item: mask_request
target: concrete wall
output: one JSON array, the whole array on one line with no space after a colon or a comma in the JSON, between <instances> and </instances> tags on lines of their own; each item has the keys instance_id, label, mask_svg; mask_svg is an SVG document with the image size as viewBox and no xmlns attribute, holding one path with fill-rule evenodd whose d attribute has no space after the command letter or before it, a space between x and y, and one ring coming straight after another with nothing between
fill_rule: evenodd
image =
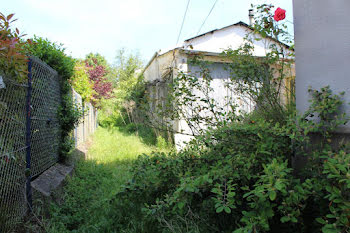
<instances>
[{"instance_id":1,"label":"concrete wall","mask_svg":"<svg viewBox=\"0 0 350 233\"><path fill-rule=\"evenodd\" d=\"M166 75L169 71L173 60L174 59L173 52L174 51L169 51L169 52L159 55L153 59L149 65L145 70L143 74L146 82L152 82L156 80L162 80Z\"/></svg>"},{"instance_id":2,"label":"concrete wall","mask_svg":"<svg viewBox=\"0 0 350 233\"><path fill-rule=\"evenodd\" d=\"M211 88L214 90L210 93L210 97L215 100L216 103L215 108L224 107L226 111L229 111L229 105L238 104L237 113L240 111L245 112L250 112L254 108L254 104L247 98L242 97L235 94L227 87L226 83L230 77L230 71L224 68L227 64L219 62L214 62L212 58L212 63L207 65L211 76L213 80L211 82ZM188 135L193 133L191 129L188 125L185 120L180 119L177 123L177 131L182 132L180 133L174 134L174 140L177 147L179 149L183 148L193 137ZM200 73L202 72L200 67L189 64L187 67L188 69L187 73L194 76L201 77ZM204 97L202 92L198 90L193 90L193 94ZM201 116L209 116L213 114L209 112L202 112ZM208 126L202 124L201 128L204 129ZM221 60L218 56L216 60Z\"/></svg>"},{"instance_id":3,"label":"concrete wall","mask_svg":"<svg viewBox=\"0 0 350 233\"><path fill-rule=\"evenodd\" d=\"M97 128L97 109L94 108L91 104L92 103L86 103L84 107L84 112L85 112L84 116L80 121L79 125L75 128L73 133L76 147L77 147L86 141L90 135L94 133ZM76 92L73 89L73 98L74 102L80 106L82 106L82 99L80 95Z\"/></svg>"},{"instance_id":4,"label":"concrete wall","mask_svg":"<svg viewBox=\"0 0 350 233\"><path fill-rule=\"evenodd\" d=\"M350 0L293 0L294 15L296 66L296 99L297 109L303 113L308 107L310 97L307 91L309 86L316 89L329 85L335 94L344 91L346 92L345 101L350 103L350 77L349 73L350 57L350 22L349 18ZM348 125L338 130L341 132L350 132L350 126ZM346 104L345 111L350 114L350 107Z\"/></svg>"}]
</instances>

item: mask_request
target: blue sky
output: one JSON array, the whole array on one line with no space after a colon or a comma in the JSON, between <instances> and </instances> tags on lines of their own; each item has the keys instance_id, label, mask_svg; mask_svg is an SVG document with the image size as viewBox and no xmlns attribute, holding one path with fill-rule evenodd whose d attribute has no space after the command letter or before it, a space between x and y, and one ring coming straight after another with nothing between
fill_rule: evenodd
<instances>
[{"instance_id":1,"label":"blue sky","mask_svg":"<svg viewBox=\"0 0 350 233\"><path fill-rule=\"evenodd\" d=\"M105 56L110 63L114 62L117 50L123 47L130 51L137 52L146 63L158 49L175 46L187 3L187 0L12 0L1 2L1 12L5 14L15 13L15 18L18 18L17 27L29 36L37 35L59 43L63 43L70 55L76 58L83 58L88 52L99 53ZM241 21L248 22L248 11L251 3L270 3L287 10L287 18L288 22L293 22L292 9L292 0L219 0L202 29L201 33L226 26ZM201 25L208 14L215 0L191 0L180 39L182 41L196 35Z\"/></svg>"}]
</instances>

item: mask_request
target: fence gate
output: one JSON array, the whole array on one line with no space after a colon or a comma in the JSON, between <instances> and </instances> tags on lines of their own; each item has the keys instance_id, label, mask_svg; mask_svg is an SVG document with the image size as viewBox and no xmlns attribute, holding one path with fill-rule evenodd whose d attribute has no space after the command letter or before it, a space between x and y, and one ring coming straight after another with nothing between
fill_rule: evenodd
<instances>
[{"instance_id":1,"label":"fence gate","mask_svg":"<svg viewBox=\"0 0 350 233\"><path fill-rule=\"evenodd\" d=\"M57 114L61 99L60 92L60 82L56 71L55 71L37 58L30 58L28 66L29 73L28 78L29 82L21 82L13 78L6 77L2 75L0 78L0 232L9 232L20 222L28 209L28 202L26 192L26 179L36 176L43 172L55 163L58 159L58 149L60 137L59 124Z\"/></svg>"}]
</instances>

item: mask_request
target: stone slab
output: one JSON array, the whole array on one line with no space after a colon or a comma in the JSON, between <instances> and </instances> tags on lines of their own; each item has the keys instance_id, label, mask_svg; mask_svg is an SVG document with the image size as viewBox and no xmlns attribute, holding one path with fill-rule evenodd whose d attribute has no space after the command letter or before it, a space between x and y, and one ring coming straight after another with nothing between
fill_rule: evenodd
<instances>
[{"instance_id":1,"label":"stone slab","mask_svg":"<svg viewBox=\"0 0 350 233\"><path fill-rule=\"evenodd\" d=\"M34 180L31 183L32 188L37 191L41 193L43 196L50 197L53 191L57 189L63 185L63 182L67 176L71 175L73 171L74 167L73 165L69 166L57 163L57 164L53 166L47 170Z\"/></svg>"}]
</instances>

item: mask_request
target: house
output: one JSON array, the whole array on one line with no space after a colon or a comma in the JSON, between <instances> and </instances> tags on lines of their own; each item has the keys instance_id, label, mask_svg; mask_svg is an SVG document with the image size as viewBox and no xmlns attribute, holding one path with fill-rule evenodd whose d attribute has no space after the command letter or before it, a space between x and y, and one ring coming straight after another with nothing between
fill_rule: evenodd
<instances>
[{"instance_id":1,"label":"house","mask_svg":"<svg viewBox=\"0 0 350 233\"><path fill-rule=\"evenodd\" d=\"M238 48L245 42L244 37L249 33L254 31L247 23L239 22L220 29L216 29L188 39L183 42L182 46L163 51L156 52L144 69L143 73L145 82L148 84L147 90L150 98L150 112L154 112L155 108L165 107L162 102L167 94L167 81L176 76L181 72L197 75L200 68L189 61L194 57L200 53L202 60L210 62L209 68L211 77L213 78L211 85L217 103L224 105L228 95L232 95L225 86L225 82L230 76L230 71L224 68L230 61L226 58L220 55L225 50L229 48L234 50ZM187 123L183 119L179 119L170 123L174 132L173 137L174 141L178 148L184 147L184 143L190 140L193 133ZM260 57L265 57L270 44L274 44L282 51L287 54L291 52L288 46L272 38L262 38L258 41L253 39L254 52L253 56ZM241 111L249 112L255 107L251 101L242 99L237 96L233 96L230 101L234 100ZM294 76L294 71L289 75ZM257 35L249 34L256 37Z\"/></svg>"}]
</instances>

